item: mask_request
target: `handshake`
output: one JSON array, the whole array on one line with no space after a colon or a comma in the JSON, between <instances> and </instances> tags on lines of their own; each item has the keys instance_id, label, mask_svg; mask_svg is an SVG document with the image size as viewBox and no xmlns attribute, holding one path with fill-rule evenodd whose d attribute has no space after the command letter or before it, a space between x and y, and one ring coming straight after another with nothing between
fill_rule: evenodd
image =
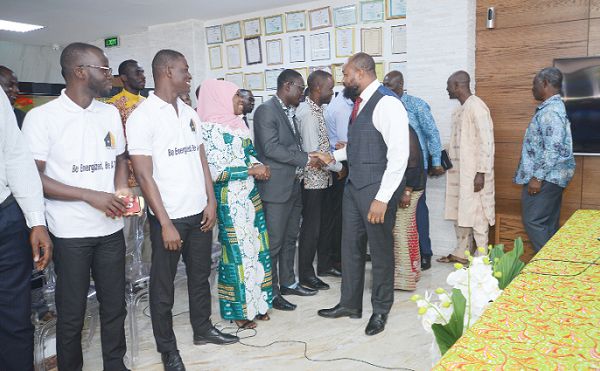
<instances>
[{"instance_id":1,"label":"handshake","mask_svg":"<svg viewBox=\"0 0 600 371\"><path fill-rule=\"evenodd\" d=\"M331 153L315 152L309 152L309 166L316 168L322 168L326 167L336 161ZM337 142L335 146L336 150L340 149L346 146L346 142Z\"/></svg>"},{"instance_id":2,"label":"handshake","mask_svg":"<svg viewBox=\"0 0 600 371\"><path fill-rule=\"evenodd\" d=\"M270 177L270 167L259 163L255 164L248 169L248 175L253 177L258 180L268 180Z\"/></svg>"}]
</instances>

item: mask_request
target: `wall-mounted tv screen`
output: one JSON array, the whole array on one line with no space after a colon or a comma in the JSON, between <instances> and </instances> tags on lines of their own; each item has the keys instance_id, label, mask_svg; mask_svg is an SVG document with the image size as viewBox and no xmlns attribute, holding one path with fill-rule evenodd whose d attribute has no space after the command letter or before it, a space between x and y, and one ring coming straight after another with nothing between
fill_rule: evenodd
<instances>
[{"instance_id":1,"label":"wall-mounted tv screen","mask_svg":"<svg viewBox=\"0 0 600 371\"><path fill-rule=\"evenodd\" d=\"M600 155L600 56L592 57L555 59L554 64L563 74L562 96L571 125L574 153L580 155Z\"/></svg>"}]
</instances>

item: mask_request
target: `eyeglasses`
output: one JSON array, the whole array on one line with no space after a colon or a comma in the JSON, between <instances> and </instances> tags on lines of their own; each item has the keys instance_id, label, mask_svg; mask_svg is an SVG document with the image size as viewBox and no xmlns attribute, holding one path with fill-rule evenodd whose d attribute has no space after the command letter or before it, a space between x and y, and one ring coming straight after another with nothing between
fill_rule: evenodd
<instances>
[{"instance_id":1,"label":"eyeglasses","mask_svg":"<svg viewBox=\"0 0 600 371\"><path fill-rule=\"evenodd\" d=\"M106 75L112 76L112 68L103 66L91 65L80 65L77 67L86 67L100 69Z\"/></svg>"}]
</instances>

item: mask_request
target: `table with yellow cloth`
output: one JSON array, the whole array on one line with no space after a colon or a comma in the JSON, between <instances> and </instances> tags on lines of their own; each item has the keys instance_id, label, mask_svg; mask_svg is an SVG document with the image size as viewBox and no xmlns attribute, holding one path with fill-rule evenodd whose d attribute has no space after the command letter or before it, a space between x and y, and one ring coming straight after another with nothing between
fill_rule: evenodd
<instances>
[{"instance_id":1,"label":"table with yellow cloth","mask_svg":"<svg viewBox=\"0 0 600 371\"><path fill-rule=\"evenodd\" d=\"M478 370L490 369L499 370L583 370L600 369L600 210L578 210L531 261L481 317L442 358L433 370L463 369Z\"/></svg>"}]
</instances>

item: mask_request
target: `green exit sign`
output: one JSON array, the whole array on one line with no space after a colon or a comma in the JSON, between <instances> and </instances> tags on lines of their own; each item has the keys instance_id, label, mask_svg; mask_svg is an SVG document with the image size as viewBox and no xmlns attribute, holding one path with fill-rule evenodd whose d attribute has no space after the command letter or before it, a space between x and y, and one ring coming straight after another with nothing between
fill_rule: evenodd
<instances>
[{"instance_id":1,"label":"green exit sign","mask_svg":"<svg viewBox=\"0 0 600 371\"><path fill-rule=\"evenodd\" d=\"M111 47L115 47L119 45L119 41L118 37L115 36L115 37L106 38L104 39L105 45L106 48Z\"/></svg>"}]
</instances>

